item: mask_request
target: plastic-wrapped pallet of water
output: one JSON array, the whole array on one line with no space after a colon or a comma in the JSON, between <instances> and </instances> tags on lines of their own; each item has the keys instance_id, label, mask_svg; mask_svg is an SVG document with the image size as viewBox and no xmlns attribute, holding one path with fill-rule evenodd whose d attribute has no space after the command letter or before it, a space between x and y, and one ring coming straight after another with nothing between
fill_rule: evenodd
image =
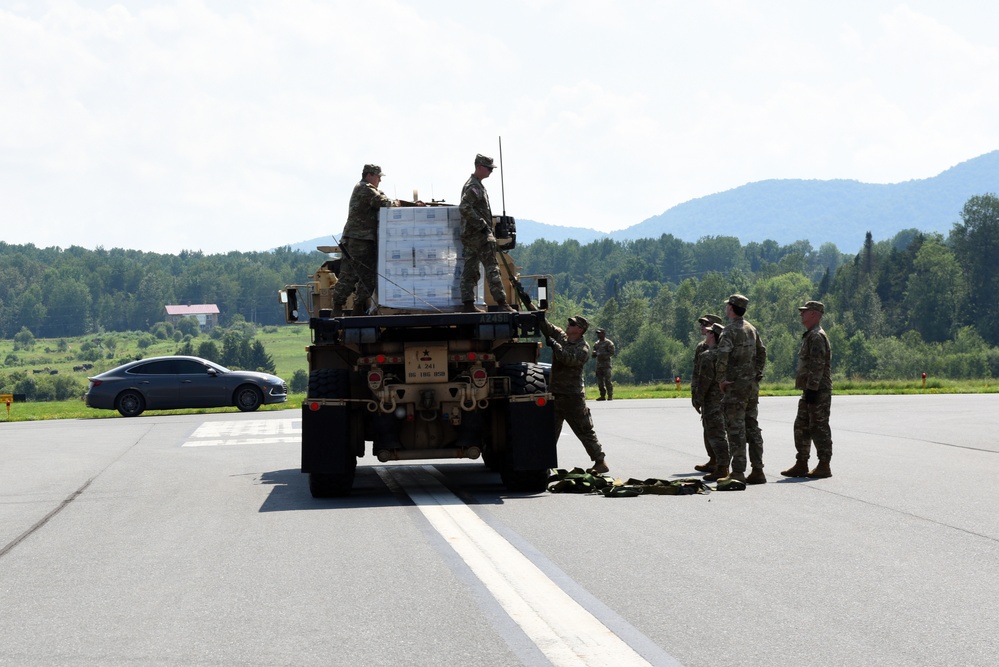
<instances>
[{"instance_id":1,"label":"plastic-wrapped pallet of water","mask_svg":"<svg viewBox=\"0 0 999 667\"><path fill-rule=\"evenodd\" d=\"M379 215L378 278L378 304L385 307L422 310L455 310L461 307L460 280L464 259L460 238L461 218L457 206L435 206L431 207L404 207L382 208ZM476 291L476 302L481 305L484 301L484 281L480 278Z\"/></svg>"}]
</instances>

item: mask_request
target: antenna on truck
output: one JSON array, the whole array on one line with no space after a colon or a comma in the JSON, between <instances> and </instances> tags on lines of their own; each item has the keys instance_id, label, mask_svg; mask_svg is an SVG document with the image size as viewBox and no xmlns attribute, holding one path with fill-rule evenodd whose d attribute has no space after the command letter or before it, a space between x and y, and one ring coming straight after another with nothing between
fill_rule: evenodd
<instances>
[{"instance_id":1,"label":"antenna on truck","mask_svg":"<svg viewBox=\"0 0 999 667\"><path fill-rule=\"evenodd\" d=\"M501 198L503 210L501 215L506 216L505 201L504 172L503 167L502 144L502 137L499 135L499 158L501 181Z\"/></svg>"}]
</instances>

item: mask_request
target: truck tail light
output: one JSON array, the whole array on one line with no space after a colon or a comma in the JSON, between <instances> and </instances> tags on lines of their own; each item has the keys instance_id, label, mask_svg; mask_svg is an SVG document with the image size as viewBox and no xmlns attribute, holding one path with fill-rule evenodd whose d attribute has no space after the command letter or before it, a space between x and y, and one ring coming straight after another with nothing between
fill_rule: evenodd
<instances>
[{"instance_id":1,"label":"truck tail light","mask_svg":"<svg viewBox=\"0 0 999 667\"><path fill-rule=\"evenodd\" d=\"M383 376L380 370L370 370L367 377L369 388L374 391L381 388L383 380Z\"/></svg>"},{"instance_id":2,"label":"truck tail light","mask_svg":"<svg viewBox=\"0 0 999 667\"><path fill-rule=\"evenodd\" d=\"M484 368L477 368L472 371L471 376L473 385L478 388L482 388L486 384L487 378L487 374Z\"/></svg>"}]
</instances>

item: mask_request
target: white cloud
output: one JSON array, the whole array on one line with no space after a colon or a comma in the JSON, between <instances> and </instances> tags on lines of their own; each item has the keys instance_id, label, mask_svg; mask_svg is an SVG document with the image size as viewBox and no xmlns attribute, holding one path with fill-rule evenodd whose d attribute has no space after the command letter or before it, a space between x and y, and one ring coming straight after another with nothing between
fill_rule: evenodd
<instances>
[{"instance_id":1,"label":"white cloud","mask_svg":"<svg viewBox=\"0 0 999 667\"><path fill-rule=\"evenodd\" d=\"M927 177L999 145L999 51L984 26L997 19L997 8L931 3L854 2L818 7L788 1L679 3L516 0L500 5L376 0L362 4L300 0L251 2L58 0L44 5L12 4L0 11L0 200L5 201L3 241L41 245L123 246L168 252L197 247L208 252L263 249L340 230L351 188L364 162L376 161L389 173L382 186L392 195L455 200L477 151L497 156L497 136L503 136L507 212L539 221L607 230L627 227L689 199L767 178L846 178L885 183ZM496 208L501 207L499 173L488 184Z\"/></svg>"}]
</instances>

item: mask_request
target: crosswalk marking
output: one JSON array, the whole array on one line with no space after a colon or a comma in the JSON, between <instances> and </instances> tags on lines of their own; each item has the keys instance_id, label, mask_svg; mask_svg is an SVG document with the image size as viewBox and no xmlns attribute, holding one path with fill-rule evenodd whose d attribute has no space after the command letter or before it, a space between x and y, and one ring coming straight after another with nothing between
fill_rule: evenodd
<instances>
[{"instance_id":1,"label":"crosswalk marking","mask_svg":"<svg viewBox=\"0 0 999 667\"><path fill-rule=\"evenodd\" d=\"M301 419L266 419L268 420L212 421L202 423L181 446L188 447L232 446L260 444L297 444L301 442Z\"/></svg>"}]
</instances>

